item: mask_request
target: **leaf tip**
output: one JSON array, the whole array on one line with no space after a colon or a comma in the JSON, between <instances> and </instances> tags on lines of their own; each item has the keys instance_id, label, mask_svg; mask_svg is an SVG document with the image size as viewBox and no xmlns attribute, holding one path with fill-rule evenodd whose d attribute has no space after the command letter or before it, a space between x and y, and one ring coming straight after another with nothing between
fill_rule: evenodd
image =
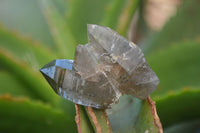
<instances>
[{"instance_id":1,"label":"leaf tip","mask_svg":"<svg viewBox=\"0 0 200 133\"><path fill-rule=\"evenodd\" d=\"M150 104L151 109L151 113L152 113L155 126L158 128L158 132L161 133L163 133L163 130L162 125L158 116L156 109L155 102L150 99L152 98L148 97L147 99L149 106Z\"/></svg>"}]
</instances>

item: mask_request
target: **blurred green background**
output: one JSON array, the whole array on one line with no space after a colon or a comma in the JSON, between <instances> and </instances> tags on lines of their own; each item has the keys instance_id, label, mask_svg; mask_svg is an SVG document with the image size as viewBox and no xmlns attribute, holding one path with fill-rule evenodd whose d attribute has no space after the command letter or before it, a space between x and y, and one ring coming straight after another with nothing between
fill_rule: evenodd
<instances>
[{"instance_id":1,"label":"blurred green background","mask_svg":"<svg viewBox=\"0 0 200 133\"><path fill-rule=\"evenodd\" d=\"M172 0L168 1L156 0L95 0L41 0L36 1L32 0L20 0L16 1L8 0L1 0L0 3L0 132L6 133L11 132L77 132L74 118L75 114L74 104L57 96L43 78L39 71L42 66L54 59L59 58L73 59L75 49L78 44L83 44L87 43L87 23L104 25L110 27L137 44L141 47L149 64L159 77L160 83L156 91L151 96L156 103L157 111L165 133L196 133L200 132L200 34L200 4L199 0ZM134 127L135 132L157 132L157 129L145 129L147 124L145 122L150 120L150 118L141 117L142 110L149 112L144 101L135 100L133 104L129 102L135 98L124 96L112 111L117 113L113 115L109 115L111 126L114 132L132 132ZM86 132L92 131L90 125ZM123 111L118 109L128 107ZM117 117L116 114L122 116L123 118ZM142 120L145 123L138 123ZM124 122L124 126L119 126ZM115 121L123 121L120 123Z\"/></svg>"}]
</instances>

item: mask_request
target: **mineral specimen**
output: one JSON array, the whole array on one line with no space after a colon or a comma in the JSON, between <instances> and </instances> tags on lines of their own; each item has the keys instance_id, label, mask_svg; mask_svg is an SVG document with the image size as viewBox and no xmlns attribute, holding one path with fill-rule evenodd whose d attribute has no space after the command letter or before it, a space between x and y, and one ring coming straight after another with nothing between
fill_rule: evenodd
<instances>
[{"instance_id":1,"label":"mineral specimen","mask_svg":"<svg viewBox=\"0 0 200 133\"><path fill-rule=\"evenodd\" d=\"M148 97L150 93L156 89L159 80L155 73L151 69L147 63L145 59L144 55L139 47L122 36L121 36L114 31L107 27L96 25L88 24L88 31L89 43L84 45L78 45L76 49L75 58L74 62L66 59L60 60L55 60L46 65L40 70L44 76L56 93L65 98L75 103L87 106L91 106L97 108L108 108L114 103L118 102L119 98L122 94L132 95L140 99L144 99Z\"/></svg>"}]
</instances>

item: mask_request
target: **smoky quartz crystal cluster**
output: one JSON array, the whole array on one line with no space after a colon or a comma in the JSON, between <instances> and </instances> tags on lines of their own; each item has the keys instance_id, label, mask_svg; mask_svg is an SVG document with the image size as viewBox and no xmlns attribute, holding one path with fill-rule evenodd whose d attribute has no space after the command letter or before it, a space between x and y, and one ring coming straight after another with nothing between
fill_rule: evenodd
<instances>
[{"instance_id":1,"label":"smoky quartz crystal cluster","mask_svg":"<svg viewBox=\"0 0 200 133\"><path fill-rule=\"evenodd\" d=\"M159 79L149 66L146 61L144 55L139 47L114 31L107 27L91 24L87 24L88 30L89 43L84 45L78 45L76 49L75 57L75 61L64 59L58 59L54 60L43 67L40 71L44 76L56 93L65 98L77 104L103 109L106 108L110 108L112 104L118 102L120 96L124 94L132 95L140 99L144 99L148 97L150 93L154 91L159 83Z\"/></svg>"}]
</instances>

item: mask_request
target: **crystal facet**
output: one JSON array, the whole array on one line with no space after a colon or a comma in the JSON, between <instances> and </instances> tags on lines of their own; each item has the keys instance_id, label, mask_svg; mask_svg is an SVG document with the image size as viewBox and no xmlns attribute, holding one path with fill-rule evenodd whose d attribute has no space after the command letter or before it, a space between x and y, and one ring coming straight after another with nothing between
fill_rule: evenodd
<instances>
[{"instance_id":1,"label":"crystal facet","mask_svg":"<svg viewBox=\"0 0 200 133\"><path fill-rule=\"evenodd\" d=\"M75 58L74 62L66 59L60 60L55 60L46 65L40 70L44 76L56 93L65 98L75 103L87 106L91 106L97 108L108 108L114 103L118 102L119 98L122 94L132 95L138 98L143 99L147 98L151 92L155 90L159 81L158 77L156 75L151 69L147 63L143 53L139 47L125 38L121 36L114 31L107 27L96 25L88 24L88 31L89 43L84 45L78 45L76 49Z\"/></svg>"}]
</instances>

